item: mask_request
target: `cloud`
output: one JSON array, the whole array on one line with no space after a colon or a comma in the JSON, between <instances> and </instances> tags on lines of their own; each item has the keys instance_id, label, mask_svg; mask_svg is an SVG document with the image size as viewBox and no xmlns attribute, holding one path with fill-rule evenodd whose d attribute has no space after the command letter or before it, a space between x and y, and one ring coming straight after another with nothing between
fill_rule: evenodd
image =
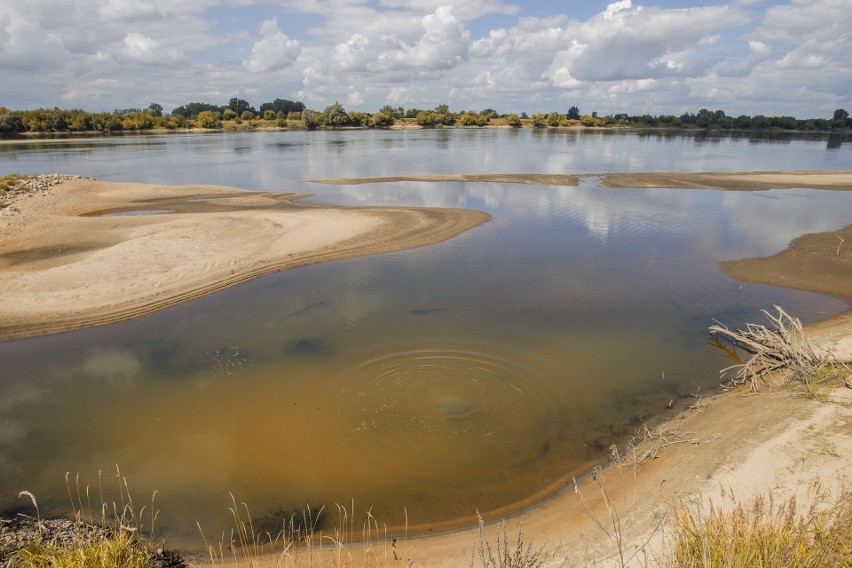
<instances>
[{"instance_id":1,"label":"cloud","mask_svg":"<svg viewBox=\"0 0 852 568\"><path fill-rule=\"evenodd\" d=\"M70 54L62 38L57 34L43 28L39 22L14 13L0 13L0 72L7 67L23 70L52 69L63 66L67 61Z\"/></svg>"},{"instance_id":2,"label":"cloud","mask_svg":"<svg viewBox=\"0 0 852 568\"><path fill-rule=\"evenodd\" d=\"M260 29L263 38L254 43L249 58L242 63L250 72L259 73L282 70L293 65L302 51L299 42L290 38L279 29L277 19L274 17L263 22Z\"/></svg>"},{"instance_id":3,"label":"cloud","mask_svg":"<svg viewBox=\"0 0 852 568\"><path fill-rule=\"evenodd\" d=\"M146 105L153 100L172 107L194 100L223 103L236 93L256 104L279 97L297 97L315 109L339 99L368 111L388 102L397 106L427 108L445 102L456 108L494 108L501 112L547 112L577 105L583 111L678 114L705 106L732 112L818 116L850 103L852 36L852 14L848 0L717 0L701 2L682 0L619 0L607 4L525 3L500 0L288 0L73 0L40 0L36 2L0 2L0 74L4 81L4 105L20 109L69 103L92 111Z\"/></svg>"},{"instance_id":4,"label":"cloud","mask_svg":"<svg viewBox=\"0 0 852 568\"><path fill-rule=\"evenodd\" d=\"M409 69L436 70L446 70L454 68L466 60L470 44L470 34L456 17L451 6L439 6L434 12L421 17L419 29L393 31L389 29L376 30L371 37L362 33L352 34L346 42L337 44L334 48L334 61L337 69L352 71L363 71L378 72Z\"/></svg>"}]
</instances>

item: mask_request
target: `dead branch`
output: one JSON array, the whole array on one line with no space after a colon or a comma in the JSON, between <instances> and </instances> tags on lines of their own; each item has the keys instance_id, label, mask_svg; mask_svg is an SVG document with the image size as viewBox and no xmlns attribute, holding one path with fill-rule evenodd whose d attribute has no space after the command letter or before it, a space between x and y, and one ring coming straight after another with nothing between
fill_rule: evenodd
<instances>
[{"instance_id":1,"label":"dead branch","mask_svg":"<svg viewBox=\"0 0 852 568\"><path fill-rule=\"evenodd\" d=\"M823 365L829 362L829 354L819 351L805 334L800 320L789 315L781 307L776 305L777 317L764 310L764 314L769 320L774 330L760 324L747 324L745 329L732 330L720 323L710 326L709 332L716 339L724 339L752 355L746 362L725 368L720 372L723 377L735 371L734 375L730 380L735 386L750 382L752 391L757 392L757 380L768 375L778 374L782 380L803 382L810 391L810 381L816 376Z\"/></svg>"}]
</instances>

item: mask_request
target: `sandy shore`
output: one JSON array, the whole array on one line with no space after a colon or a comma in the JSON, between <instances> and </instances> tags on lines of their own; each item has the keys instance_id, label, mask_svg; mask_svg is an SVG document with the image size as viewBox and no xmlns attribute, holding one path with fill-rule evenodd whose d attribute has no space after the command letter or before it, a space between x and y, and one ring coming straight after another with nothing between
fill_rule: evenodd
<instances>
[{"instance_id":1,"label":"sandy shore","mask_svg":"<svg viewBox=\"0 0 852 568\"><path fill-rule=\"evenodd\" d=\"M13 204L18 213L0 215L0 319L0 339L16 338L93 326L138 316L263 275L284 269L331 260L415 247L442 241L489 220L487 213L454 209L383 208L350 208L310 205L297 202L297 194L265 193L211 186L161 186L74 179L53 187L48 192L19 197ZM169 214L102 216L112 211L165 211Z\"/></svg>"}]
</instances>

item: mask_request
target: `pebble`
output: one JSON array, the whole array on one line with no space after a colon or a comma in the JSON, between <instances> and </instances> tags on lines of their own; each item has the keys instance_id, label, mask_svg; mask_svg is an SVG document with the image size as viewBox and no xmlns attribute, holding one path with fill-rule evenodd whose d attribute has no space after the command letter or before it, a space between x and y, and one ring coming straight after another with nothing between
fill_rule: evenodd
<instances>
[{"instance_id":1,"label":"pebble","mask_svg":"<svg viewBox=\"0 0 852 568\"><path fill-rule=\"evenodd\" d=\"M17 199L26 196L32 196L38 194L48 193L49 188L66 181L81 179L89 179L79 175L61 174L44 174L29 178L22 179L18 189L5 192L0 199L0 215L14 215L20 213L19 209L10 205Z\"/></svg>"}]
</instances>

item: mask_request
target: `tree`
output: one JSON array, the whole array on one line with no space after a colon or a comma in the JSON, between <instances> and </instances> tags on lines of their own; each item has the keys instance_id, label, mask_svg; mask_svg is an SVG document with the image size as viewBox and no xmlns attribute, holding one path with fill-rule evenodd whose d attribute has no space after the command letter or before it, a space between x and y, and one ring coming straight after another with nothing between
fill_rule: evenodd
<instances>
[{"instance_id":1,"label":"tree","mask_svg":"<svg viewBox=\"0 0 852 568\"><path fill-rule=\"evenodd\" d=\"M546 126L546 116L542 113L534 113L531 118L533 127L540 128Z\"/></svg>"},{"instance_id":2,"label":"tree","mask_svg":"<svg viewBox=\"0 0 852 568\"><path fill-rule=\"evenodd\" d=\"M560 124L560 116L557 112L552 112L547 115L546 121L548 126L554 127L558 127Z\"/></svg>"},{"instance_id":3,"label":"tree","mask_svg":"<svg viewBox=\"0 0 852 568\"><path fill-rule=\"evenodd\" d=\"M247 101L234 97L229 100L227 107L237 113L237 115L242 115L246 111L250 111L254 112L251 106Z\"/></svg>"},{"instance_id":4,"label":"tree","mask_svg":"<svg viewBox=\"0 0 852 568\"><path fill-rule=\"evenodd\" d=\"M518 128L522 125L520 117L516 114L512 113L507 115L505 119L507 125L513 128Z\"/></svg>"},{"instance_id":5,"label":"tree","mask_svg":"<svg viewBox=\"0 0 852 568\"><path fill-rule=\"evenodd\" d=\"M581 116L580 112L577 106L571 106L568 111L566 117L569 120L579 120Z\"/></svg>"},{"instance_id":6,"label":"tree","mask_svg":"<svg viewBox=\"0 0 852 568\"><path fill-rule=\"evenodd\" d=\"M222 112L223 109L220 106L207 103L191 102L173 109L171 114L185 117L186 118L190 118L195 117L203 111L218 112Z\"/></svg>"},{"instance_id":7,"label":"tree","mask_svg":"<svg viewBox=\"0 0 852 568\"><path fill-rule=\"evenodd\" d=\"M220 128L221 124L218 113L211 111L201 111L196 118L196 126L202 128Z\"/></svg>"},{"instance_id":8,"label":"tree","mask_svg":"<svg viewBox=\"0 0 852 568\"><path fill-rule=\"evenodd\" d=\"M394 119L403 117L404 111L401 106L396 108L390 105L384 105L378 112L389 116Z\"/></svg>"},{"instance_id":9,"label":"tree","mask_svg":"<svg viewBox=\"0 0 852 568\"><path fill-rule=\"evenodd\" d=\"M322 123L326 126L334 128L345 126L349 124L349 117L345 109L337 100L335 103L325 108L322 114Z\"/></svg>"},{"instance_id":10,"label":"tree","mask_svg":"<svg viewBox=\"0 0 852 568\"><path fill-rule=\"evenodd\" d=\"M322 114L308 109L306 109L301 113L301 117L305 128L309 130L314 130L320 125L322 118Z\"/></svg>"},{"instance_id":11,"label":"tree","mask_svg":"<svg viewBox=\"0 0 852 568\"><path fill-rule=\"evenodd\" d=\"M846 121L849 117L849 113L845 109L839 108L834 111L833 116L833 120L838 121Z\"/></svg>"},{"instance_id":12,"label":"tree","mask_svg":"<svg viewBox=\"0 0 852 568\"><path fill-rule=\"evenodd\" d=\"M478 114L473 111L467 111L458 116L458 121L461 125L466 126L482 126L487 123L488 119L487 117Z\"/></svg>"},{"instance_id":13,"label":"tree","mask_svg":"<svg viewBox=\"0 0 852 568\"><path fill-rule=\"evenodd\" d=\"M161 104L155 103L151 103L146 110L151 116L156 117L163 117L163 108Z\"/></svg>"},{"instance_id":14,"label":"tree","mask_svg":"<svg viewBox=\"0 0 852 568\"><path fill-rule=\"evenodd\" d=\"M273 101L264 103L260 105L260 113L265 113L265 111L270 110L274 111L277 113L283 113L286 115L292 112L297 112L301 113L305 109L305 105L301 102L277 98Z\"/></svg>"},{"instance_id":15,"label":"tree","mask_svg":"<svg viewBox=\"0 0 852 568\"><path fill-rule=\"evenodd\" d=\"M223 111L222 115L224 120L233 120L237 118L237 113L231 109L229 108L228 108Z\"/></svg>"},{"instance_id":16,"label":"tree","mask_svg":"<svg viewBox=\"0 0 852 568\"><path fill-rule=\"evenodd\" d=\"M375 128L389 128L395 123L395 117L383 111L381 111L374 114L371 119L371 126Z\"/></svg>"},{"instance_id":17,"label":"tree","mask_svg":"<svg viewBox=\"0 0 852 568\"><path fill-rule=\"evenodd\" d=\"M245 110L240 114L240 118L245 121L249 121L254 119L255 117L255 113L250 110Z\"/></svg>"},{"instance_id":18,"label":"tree","mask_svg":"<svg viewBox=\"0 0 852 568\"><path fill-rule=\"evenodd\" d=\"M439 104L434 109L435 113L440 114L446 114L450 113L449 108L447 104Z\"/></svg>"}]
</instances>

